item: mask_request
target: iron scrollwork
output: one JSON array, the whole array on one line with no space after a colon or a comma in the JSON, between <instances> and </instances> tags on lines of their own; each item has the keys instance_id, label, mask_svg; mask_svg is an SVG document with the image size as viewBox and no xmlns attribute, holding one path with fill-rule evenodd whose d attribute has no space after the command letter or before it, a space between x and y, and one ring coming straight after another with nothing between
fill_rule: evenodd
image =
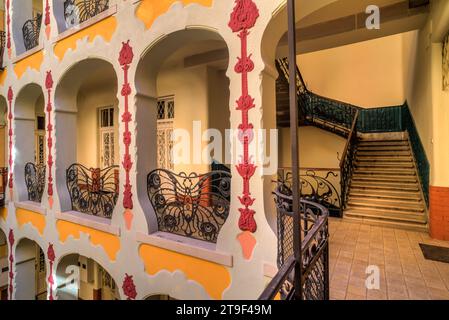
<instances>
[{"instance_id":1,"label":"iron scrollwork","mask_svg":"<svg viewBox=\"0 0 449 320\"><path fill-rule=\"evenodd\" d=\"M73 164L68 168L66 173L67 187L71 198L72 210L96 216L107 218L111 218L114 209L118 199L119 189L119 166L111 166L104 169L94 168L88 168L80 164Z\"/></svg>"},{"instance_id":2,"label":"iron scrollwork","mask_svg":"<svg viewBox=\"0 0 449 320\"><path fill-rule=\"evenodd\" d=\"M3 62L3 58L5 50L6 38L6 32L4 31L0 31L0 69L3 69L4 67Z\"/></svg>"},{"instance_id":3,"label":"iron scrollwork","mask_svg":"<svg viewBox=\"0 0 449 320\"><path fill-rule=\"evenodd\" d=\"M33 163L27 163L25 166L25 182L28 194L28 200L31 201L40 203L41 202L45 186L46 169L46 165L37 165Z\"/></svg>"},{"instance_id":4,"label":"iron scrollwork","mask_svg":"<svg viewBox=\"0 0 449 320\"><path fill-rule=\"evenodd\" d=\"M213 171L205 174L185 173L176 174L168 170L162 169L156 169L149 174L147 178L147 190L149 199L156 213L159 230L183 236L215 243L221 228L229 216L230 202L231 174L225 171Z\"/></svg>"},{"instance_id":5,"label":"iron scrollwork","mask_svg":"<svg viewBox=\"0 0 449 320\"><path fill-rule=\"evenodd\" d=\"M42 14L37 14L37 15L34 19L30 19L25 22L22 29L24 42L24 45L27 51L38 46L39 42L39 38L42 21Z\"/></svg>"},{"instance_id":6,"label":"iron scrollwork","mask_svg":"<svg viewBox=\"0 0 449 320\"><path fill-rule=\"evenodd\" d=\"M75 26L84 22L109 9L109 0L66 0L64 3L64 16L66 23L67 28Z\"/></svg>"},{"instance_id":7,"label":"iron scrollwork","mask_svg":"<svg viewBox=\"0 0 449 320\"><path fill-rule=\"evenodd\" d=\"M342 201L340 191L334 183L335 182L339 181L340 169L331 170L331 169L323 171L318 169L304 169L305 173L300 175L299 188L300 186L301 197L305 200L311 201L322 205L328 209L331 215L341 217ZM278 170L278 177L276 182L277 186L282 193L290 196L292 193L291 189L292 183L292 174L291 169L282 168Z\"/></svg>"}]
</instances>

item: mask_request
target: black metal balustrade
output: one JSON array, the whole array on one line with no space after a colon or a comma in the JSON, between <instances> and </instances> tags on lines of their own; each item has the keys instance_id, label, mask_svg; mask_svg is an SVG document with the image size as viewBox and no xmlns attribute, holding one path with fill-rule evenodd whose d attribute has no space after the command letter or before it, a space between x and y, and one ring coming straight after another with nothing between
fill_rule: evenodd
<instances>
[{"instance_id":1,"label":"black metal balustrade","mask_svg":"<svg viewBox=\"0 0 449 320\"><path fill-rule=\"evenodd\" d=\"M357 149L358 137L358 133L357 124L359 115L359 111L357 111L354 117L351 129L342 156L340 163L341 191L341 197L343 206L342 209L345 209L348 201L349 191L350 186L354 169L354 161Z\"/></svg>"},{"instance_id":2,"label":"black metal balustrade","mask_svg":"<svg viewBox=\"0 0 449 320\"><path fill-rule=\"evenodd\" d=\"M64 17L68 28L82 23L109 9L109 0L66 0L64 3Z\"/></svg>"},{"instance_id":3,"label":"black metal balustrade","mask_svg":"<svg viewBox=\"0 0 449 320\"><path fill-rule=\"evenodd\" d=\"M33 19L27 20L24 24L22 29L24 42L24 45L27 51L38 46L39 42L39 38L42 20L42 14L37 14L37 16Z\"/></svg>"},{"instance_id":4,"label":"black metal balustrade","mask_svg":"<svg viewBox=\"0 0 449 320\"><path fill-rule=\"evenodd\" d=\"M28 194L28 200L31 201L40 203L41 202L45 186L46 169L46 165L36 165L33 163L27 163L25 166L25 182Z\"/></svg>"},{"instance_id":5,"label":"black metal balustrade","mask_svg":"<svg viewBox=\"0 0 449 320\"><path fill-rule=\"evenodd\" d=\"M0 69L3 69L4 67L4 62L3 58L5 50L6 44L6 32L4 31L0 31Z\"/></svg>"},{"instance_id":6,"label":"black metal balustrade","mask_svg":"<svg viewBox=\"0 0 449 320\"><path fill-rule=\"evenodd\" d=\"M119 166L113 166L103 169L95 168L88 168L80 164L73 164L66 170L66 179L68 191L71 199L72 210L96 216L107 218L111 218L114 209L117 202L119 191Z\"/></svg>"},{"instance_id":7,"label":"black metal balustrade","mask_svg":"<svg viewBox=\"0 0 449 320\"><path fill-rule=\"evenodd\" d=\"M1 167L0 170L0 207L4 207L5 205L6 195L6 191L8 183L8 168L4 167Z\"/></svg>"},{"instance_id":8,"label":"black metal balustrade","mask_svg":"<svg viewBox=\"0 0 449 320\"><path fill-rule=\"evenodd\" d=\"M204 174L200 174L192 173L188 174L183 172L178 174L172 172L164 169L156 169L149 174L147 178L147 188L148 196L156 215L158 224L159 231L163 231L183 236L215 243L221 228L229 216L230 203L231 173L224 171L214 171Z\"/></svg>"},{"instance_id":9,"label":"black metal balustrade","mask_svg":"<svg viewBox=\"0 0 449 320\"><path fill-rule=\"evenodd\" d=\"M340 189L340 169L338 168L333 169L319 168L300 168L299 184L301 196L304 199L321 205L327 208L331 216L340 217L342 216L342 205ZM278 171L277 180L275 181L277 189L285 195L291 196L292 192L292 172L291 168L279 168Z\"/></svg>"},{"instance_id":10,"label":"black metal balustrade","mask_svg":"<svg viewBox=\"0 0 449 320\"><path fill-rule=\"evenodd\" d=\"M294 284L294 271L296 263L294 251L294 232L300 232L302 241L300 251L300 266L296 269L301 271L299 291L301 291L298 297L303 300L329 300L329 250L328 211L325 207L313 202L301 199L300 204L300 225L296 226L294 224L292 205L292 197L284 194L282 189L277 188L274 193L277 212L278 254L278 265L279 271L266 288L259 298L261 300L271 300L277 298L284 300L290 300L298 296Z\"/></svg>"}]
</instances>

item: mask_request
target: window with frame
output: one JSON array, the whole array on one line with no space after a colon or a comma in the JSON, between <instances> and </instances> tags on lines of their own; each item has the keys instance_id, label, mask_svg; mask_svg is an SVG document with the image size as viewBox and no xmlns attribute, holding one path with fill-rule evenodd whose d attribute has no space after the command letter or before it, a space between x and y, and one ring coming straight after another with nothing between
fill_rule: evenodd
<instances>
[{"instance_id":1,"label":"window with frame","mask_svg":"<svg viewBox=\"0 0 449 320\"><path fill-rule=\"evenodd\" d=\"M99 108L99 125L100 141L99 145L100 165L101 168L105 168L114 165L115 157L115 141L114 118L114 108L112 107Z\"/></svg>"},{"instance_id":2,"label":"window with frame","mask_svg":"<svg viewBox=\"0 0 449 320\"><path fill-rule=\"evenodd\" d=\"M161 168L170 170L174 170L173 159L173 141L172 137L173 131L173 126L175 115L175 105L174 96L166 96L158 99L157 104L157 154L158 168Z\"/></svg>"}]
</instances>

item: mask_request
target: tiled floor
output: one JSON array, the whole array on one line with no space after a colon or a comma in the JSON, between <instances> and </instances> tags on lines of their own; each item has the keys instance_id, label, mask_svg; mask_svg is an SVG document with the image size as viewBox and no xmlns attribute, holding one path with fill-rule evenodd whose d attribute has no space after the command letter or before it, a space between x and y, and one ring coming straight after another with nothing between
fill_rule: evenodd
<instances>
[{"instance_id":1,"label":"tiled floor","mask_svg":"<svg viewBox=\"0 0 449 320\"><path fill-rule=\"evenodd\" d=\"M427 234L404 230L350 223L335 219L330 219L330 298L336 300L373 300L380 299L384 300L423 299L449 299L449 264L425 260L418 243L423 243L449 247L449 242L433 240ZM367 290L365 282L369 274L364 273L369 265L378 265L380 272L380 290Z\"/></svg>"}]
</instances>

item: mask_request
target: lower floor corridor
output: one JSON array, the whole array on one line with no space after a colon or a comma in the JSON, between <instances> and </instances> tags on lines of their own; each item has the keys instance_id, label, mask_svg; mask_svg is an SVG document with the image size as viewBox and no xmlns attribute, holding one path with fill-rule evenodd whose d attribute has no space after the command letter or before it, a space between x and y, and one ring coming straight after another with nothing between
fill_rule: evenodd
<instances>
[{"instance_id":1,"label":"lower floor corridor","mask_svg":"<svg viewBox=\"0 0 449 320\"><path fill-rule=\"evenodd\" d=\"M352 223L330 217L330 300L429 300L449 300L449 264L425 259L419 244L426 244L443 247L449 247L449 241L434 240L426 233ZM367 266L378 266L380 273L379 289L366 290L365 280L373 273L366 274Z\"/></svg>"}]
</instances>

